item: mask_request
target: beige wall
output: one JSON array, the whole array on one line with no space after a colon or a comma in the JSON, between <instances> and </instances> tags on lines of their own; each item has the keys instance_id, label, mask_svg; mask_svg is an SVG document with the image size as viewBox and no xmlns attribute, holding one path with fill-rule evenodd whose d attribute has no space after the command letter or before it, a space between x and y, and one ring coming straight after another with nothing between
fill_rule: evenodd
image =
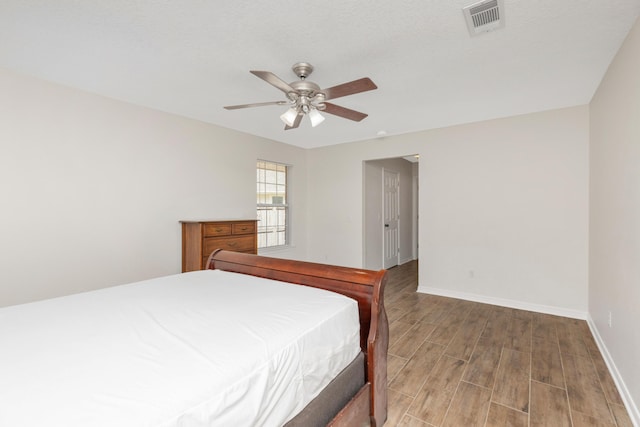
<instances>
[{"instance_id":1,"label":"beige wall","mask_svg":"<svg viewBox=\"0 0 640 427\"><path fill-rule=\"evenodd\" d=\"M101 97L0 70L0 196L2 200L0 215L0 306L18 303L180 272L180 230L178 221L182 219L231 218L255 218L255 160L261 158L292 164L293 183L292 196L296 203L293 214L295 248L274 255L295 258L305 258L306 150Z\"/></svg>"},{"instance_id":2,"label":"beige wall","mask_svg":"<svg viewBox=\"0 0 640 427\"><path fill-rule=\"evenodd\" d=\"M599 340L603 343L608 360L620 381L619 385L627 399L627 406L634 417L636 423L640 424L638 405L640 399L640 145L640 22L637 22L612 63L590 105L591 126L590 157L590 230L589 313Z\"/></svg>"},{"instance_id":3,"label":"beige wall","mask_svg":"<svg viewBox=\"0 0 640 427\"><path fill-rule=\"evenodd\" d=\"M293 248L273 255L353 266L363 266L363 161L420 154L420 289L465 297L490 299L494 302L528 304L534 309L550 309L578 315L586 313L587 159L588 108L578 107L310 150L305 150L112 100L2 71L0 77L3 93L0 110L6 124L0 128L3 151L0 168L3 203L0 252L4 265L0 274L0 301L3 305L137 280L180 271L179 219L252 217L254 213L254 170L256 157L293 164Z\"/></svg>"},{"instance_id":4,"label":"beige wall","mask_svg":"<svg viewBox=\"0 0 640 427\"><path fill-rule=\"evenodd\" d=\"M421 230L420 252L422 279L420 286L424 291L584 318L587 310L588 134L588 112L586 107L578 107L461 126L436 132L421 154L420 182Z\"/></svg>"},{"instance_id":5,"label":"beige wall","mask_svg":"<svg viewBox=\"0 0 640 427\"><path fill-rule=\"evenodd\" d=\"M588 148L588 107L582 106L490 121L309 150L309 192L315 196L309 200L309 257L314 260L344 265L361 265L363 257L362 161L420 154L419 181L419 214L420 290L585 318L587 306ZM348 196L337 198L336 189Z\"/></svg>"}]
</instances>

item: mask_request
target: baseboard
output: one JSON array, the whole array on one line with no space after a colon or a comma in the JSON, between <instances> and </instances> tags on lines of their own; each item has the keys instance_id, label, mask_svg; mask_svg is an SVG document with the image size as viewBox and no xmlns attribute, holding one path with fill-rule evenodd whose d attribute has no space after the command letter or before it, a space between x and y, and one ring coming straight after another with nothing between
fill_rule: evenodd
<instances>
[{"instance_id":1,"label":"baseboard","mask_svg":"<svg viewBox=\"0 0 640 427\"><path fill-rule=\"evenodd\" d=\"M591 316L589 314L587 321L592 334L616 385L634 426L640 426L640 412L637 406L633 400L630 393L611 356Z\"/></svg>"},{"instance_id":2,"label":"baseboard","mask_svg":"<svg viewBox=\"0 0 640 427\"><path fill-rule=\"evenodd\" d=\"M520 301L486 296L463 292L447 290L438 288L428 287L422 287L418 286L417 292L454 298L483 303L542 313L584 320L587 320L587 312L559 307L528 303Z\"/></svg>"},{"instance_id":3,"label":"baseboard","mask_svg":"<svg viewBox=\"0 0 640 427\"><path fill-rule=\"evenodd\" d=\"M408 262L414 261L416 259L412 257L408 257L410 258L405 258L399 259L399 261L398 265L402 265Z\"/></svg>"}]
</instances>

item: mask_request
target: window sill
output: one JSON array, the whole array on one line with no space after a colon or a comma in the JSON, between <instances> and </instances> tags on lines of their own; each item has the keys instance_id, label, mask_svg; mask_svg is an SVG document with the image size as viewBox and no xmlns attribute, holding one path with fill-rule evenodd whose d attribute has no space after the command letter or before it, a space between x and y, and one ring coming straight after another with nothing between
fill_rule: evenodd
<instances>
[{"instance_id":1,"label":"window sill","mask_svg":"<svg viewBox=\"0 0 640 427\"><path fill-rule=\"evenodd\" d=\"M281 252L293 249L296 247L293 245L282 245L280 246L276 246L263 248L259 248L258 250L258 254L260 255L264 255L264 254Z\"/></svg>"}]
</instances>

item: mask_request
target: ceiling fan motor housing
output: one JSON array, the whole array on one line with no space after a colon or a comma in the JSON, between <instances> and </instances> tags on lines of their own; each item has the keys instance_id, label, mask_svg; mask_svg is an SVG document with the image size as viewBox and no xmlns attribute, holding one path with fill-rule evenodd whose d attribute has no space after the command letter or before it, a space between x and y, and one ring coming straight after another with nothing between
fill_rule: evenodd
<instances>
[{"instance_id":1,"label":"ceiling fan motor housing","mask_svg":"<svg viewBox=\"0 0 640 427\"><path fill-rule=\"evenodd\" d=\"M305 113L307 113L311 107L323 110L324 105L321 105L325 99L325 95L317 84L313 82L304 80L300 80L290 83L290 86L296 91L288 94L289 99L300 109Z\"/></svg>"}]
</instances>

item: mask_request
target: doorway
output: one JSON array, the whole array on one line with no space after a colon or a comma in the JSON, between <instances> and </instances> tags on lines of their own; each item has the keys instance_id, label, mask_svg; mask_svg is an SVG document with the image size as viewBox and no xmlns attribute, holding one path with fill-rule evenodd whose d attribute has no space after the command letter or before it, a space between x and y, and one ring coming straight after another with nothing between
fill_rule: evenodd
<instances>
[{"instance_id":1,"label":"doorway","mask_svg":"<svg viewBox=\"0 0 640 427\"><path fill-rule=\"evenodd\" d=\"M363 161L363 268L377 270L417 259L418 253L418 195L417 186L419 171L418 156L409 155L402 157ZM396 201L397 211L397 235L395 239L387 235L386 229L393 229L394 222L385 221L390 219L386 211L396 209L384 201L386 189L385 180L385 171L397 173L396 199L393 195L389 197ZM385 234L388 238L385 242ZM384 226L389 223L389 227Z\"/></svg>"}]
</instances>

